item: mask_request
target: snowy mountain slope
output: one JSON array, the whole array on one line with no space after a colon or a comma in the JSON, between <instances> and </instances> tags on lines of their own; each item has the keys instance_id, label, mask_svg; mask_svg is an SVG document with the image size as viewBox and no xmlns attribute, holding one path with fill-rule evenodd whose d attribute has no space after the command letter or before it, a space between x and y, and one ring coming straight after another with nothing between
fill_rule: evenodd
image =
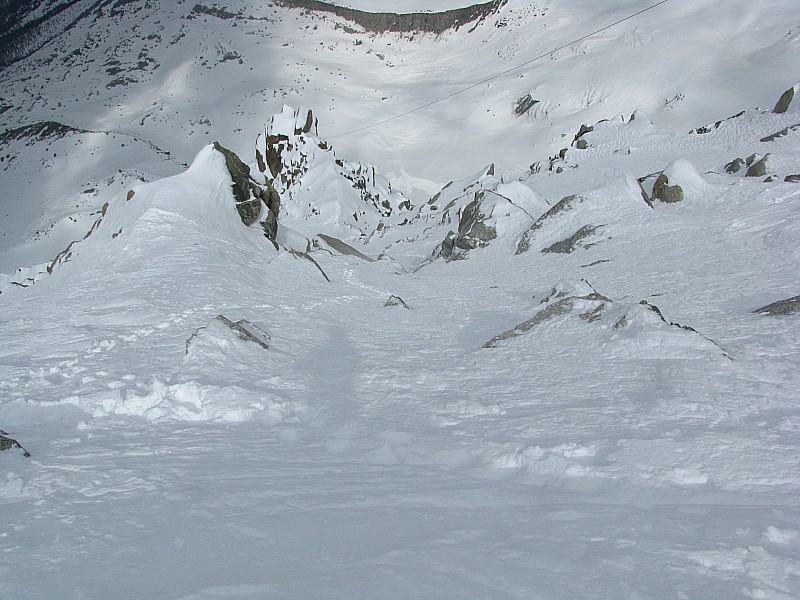
<instances>
[{"instance_id":1,"label":"snowy mountain slope","mask_svg":"<svg viewBox=\"0 0 800 600\"><path fill-rule=\"evenodd\" d=\"M284 194L279 222L318 245L308 259L273 245L258 225L246 227L237 212L224 156L208 145L185 173L116 195L91 235L73 247L71 257L30 287L4 289L0 381L0 421L34 456L1 453L7 473L0 486L5 521L0 572L8 594L30 597L280 598L285 597L794 598L800 588L800 533L798 508L797 315L771 316L752 312L767 303L797 295L798 183L783 179L800 170L796 102L784 115L752 110L705 133L666 130L638 117L599 124L548 170L494 176L489 168L445 188L435 200L406 208L410 216L380 215L385 233L347 240L376 260L365 260L324 243L315 214L294 212L315 189L336 190L346 205L361 197L357 187L338 185L359 165L327 155L303 111L282 111L267 132L286 131L289 167L304 147L322 152ZM474 202L496 235L448 262L434 251ZM681 202L644 201L655 171L672 163L669 184L687 187ZM725 171L725 163L754 153L768 156L766 176ZM579 242L557 245L588 224L599 229ZM506 212L505 227L494 211L513 202L530 214ZM567 210L554 211L561 195L575 195ZM520 239L533 229L528 250L517 254ZM334 187L304 186L306 176Z\"/></svg>"},{"instance_id":2,"label":"snowy mountain slope","mask_svg":"<svg viewBox=\"0 0 800 600\"><path fill-rule=\"evenodd\" d=\"M39 177L78 192L95 186L93 180L133 169L150 179L179 172L201 146L216 140L243 156L249 154L267 119L284 105L310 106L325 127L320 133L350 160L378 165L396 190L421 203L446 184L495 162L498 172L519 172L535 162L544 164L568 143L580 126L643 110L662 128L687 130L755 106L768 107L792 80L799 47L794 2L737 1L720 14L717 3L667 4L504 76L410 115L358 133L342 135L434 101L543 54L646 7L644 2L506 2L494 16L440 35L399 33L369 34L336 15L239 0L211 5L152 1L73 3L85 15L31 56L5 68L0 75L0 132L51 120L78 129L132 136L171 154L176 161L151 175L150 153L126 157L126 164L99 165L92 178L76 170L67 183L46 171ZM412 3L407 10L450 9L464 4ZM386 3L369 0L353 6L361 10L387 10ZM3 271L35 264L19 264L19 254L3 259ZM48 156L46 143L24 161L34 164ZM79 162L84 151L78 147L58 156ZM98 211L108 197L95 197L91 210ZM31 193L18 191L25 204L36 201ZM44 14L46 8L67 3L41 3L35 9ZM116 148L109 137L106 151ZM514 112L532 103L522 115ZM29 223L14 228L24 232Z\"/></svg>"},{"instance_id":3,"label":"snowy mountain slope","mask_svg":"<svg viewBox=\"0 0 800 600\"><path fill-rule=\"evenodd\" d=\"M796 81L796 20L791 3L735 2L727 13L711 2L663 5L669 20L653 11L512 77L356 136L335 138L337 132L381 118L384 103L402 111L447 93L474 74L524 59L569 35L645 4L508 1L494 18L440 35L365 35L338 18L258 3L118 2L102 6L32 57L2 71L3 264L26 267L0 280L0 435L16 438L33 456L13 448L0 452L0 575L4 595L29 598L625 598L797 598L800 594L798 355L800 97L773 113L777 98ZM382 9L383 0L352 0L355 9ZM761 308L789 298L778 311Z\"/></svg>"}]
</instances>

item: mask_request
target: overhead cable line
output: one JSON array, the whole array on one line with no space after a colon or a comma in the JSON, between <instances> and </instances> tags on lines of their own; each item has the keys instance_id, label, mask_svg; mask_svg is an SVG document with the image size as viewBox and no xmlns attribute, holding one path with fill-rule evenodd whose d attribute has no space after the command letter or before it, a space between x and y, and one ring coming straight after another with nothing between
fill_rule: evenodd
<instances>
[{"instance_id":1,"label":"overhead cable line","mask_svg":"<svg viewBox=\"0 0 800 600\"><path fill-rule=\"evenodd\" d=\"M326 137L326 139L333 139L347 136L367 130L404 117L449 99L520 69L530 64L612 28L671 1L669 0L662 0L612 23L542 54L531 59L446 95L414 108L368 125L363 126L346 132Z\"/></svg>"}]
</instances>

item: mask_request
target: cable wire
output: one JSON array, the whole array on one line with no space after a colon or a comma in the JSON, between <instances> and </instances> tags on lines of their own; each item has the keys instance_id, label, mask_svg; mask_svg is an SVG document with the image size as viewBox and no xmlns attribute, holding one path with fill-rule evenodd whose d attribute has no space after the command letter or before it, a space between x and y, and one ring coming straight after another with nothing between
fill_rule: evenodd
<instances>
[{"instance_id":1,"label":"cable wire","mask_svg":"<svg viewBox=\"0 0 800 600\"><path fill-rule=\"evenodd\" d=\"M517 65L446 95L404 112L370 124L342 133L326 137L326 139L333 139L347 136L367 130L404 117L449 99L515 71L573 45L612 28L622 23L633 19L670 1L671 0L660 0L660 1L623 18L603 27Z\"/></svg>"}]
</instances>

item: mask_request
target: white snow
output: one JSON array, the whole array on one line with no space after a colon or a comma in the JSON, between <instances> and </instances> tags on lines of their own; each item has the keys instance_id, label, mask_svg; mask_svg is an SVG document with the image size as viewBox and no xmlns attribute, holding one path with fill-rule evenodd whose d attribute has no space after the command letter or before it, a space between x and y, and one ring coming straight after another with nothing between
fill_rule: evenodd
<instances>
[{"instance_id":1,"label":"white snow","mask_svg":"<svg viewBox=\"0 0 800 600\"><path fill-rule=\"evenodd\" d=\"M472 94L330 145L325 136L424 103L501 64L511 64L646 3L511 2L476 29L433 36L351 34L331 18L248 2L225 3L238 19L194 15L185 3L100 20L112 36L135 21L139 27L117 47L103 37L88 63L73 57L44 75L45 52L0 73L8 128L51 116L81 127L137 132L137 140L104 132L9 144L3 166L0 320L0 429L31 452L0 451L0 590L9 598L265 599L284 598L794 599L800 596L800 408L800 316L753 314L763 305L800 295L800 183L784 180L800 172L799 97L785 115L770 112L779 95L796 81L800 28L793 2L672 3ZM272 182L281 195L277 250L258 224L245 228L236 210L224 159L209 143L213 138L236 149L260 184L271 178L254 164L269 132L286 135L282 174ZM107 88L106 61L138 53L151 33L163 39L148 50L163 65L135 85ZM496 233L487 243L440 258L443 242L458 233L467 214ZM650 205L643 196L661 171L687 191L683 202ZM770 154L764 178L726 172L726 163ZM511 117L512 102L529 91L544 101L535 116ZM571 144L581 122L594 126L582 151ZM51 48L98 31L86 21ZM245 57L215 63L216 43ZM386 172L411 173L406 186L389 183ZM408 2L407 10L438 9L443 2ZM295 135L307 121L307 105L320 127ZM53 223L53 233L34 240L33 231ZM44 197L28 187L39 178ZM173 152L160 155L145 139Z\"/></svg>"}]
</instances>

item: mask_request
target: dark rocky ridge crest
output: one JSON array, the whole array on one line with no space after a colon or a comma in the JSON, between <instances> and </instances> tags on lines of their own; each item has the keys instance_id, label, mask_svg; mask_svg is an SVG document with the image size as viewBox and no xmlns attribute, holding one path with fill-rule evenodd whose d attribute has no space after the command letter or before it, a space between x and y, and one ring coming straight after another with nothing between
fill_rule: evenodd
<instances>
[{"instance_id":1,"label":"dark rocky ridge crest","mask_svg":"<svg viewBox=\"0 0 800 600\"><path fill-rule=\"evenodd\" d=\"M277 4L291 8L301 8L313 11L332 13L361 26L368 32L374 33L395 32L418 32L441 33L450 29L457 29L466 24L486 17L494 13L504 4L506 0L494 0L462 8L440 12L422 13L372 13L317 0L276 0Z\"/></svg>"}]
</instances>

